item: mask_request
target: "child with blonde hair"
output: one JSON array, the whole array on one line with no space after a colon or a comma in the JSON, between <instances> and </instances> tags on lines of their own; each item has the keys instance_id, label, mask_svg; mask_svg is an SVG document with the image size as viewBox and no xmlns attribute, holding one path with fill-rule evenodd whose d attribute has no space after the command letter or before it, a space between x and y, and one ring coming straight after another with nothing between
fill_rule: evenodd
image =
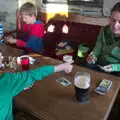
<instances>
[{"instance_id":1,"label":"child with blonde hair","mask_svg":"<svg viewBox=\"0 0 120 120\"><path fill-rule=\"evenodd\" d=\"M22 27L19 32L20 32L23 34L16 39L10 36L6 37L6 41L11 44L16 44L17 47L24 49L26 53L30 53L32 52L39 53L43 53L44 47L43 43L44 29L44 25L42 21L38 20L37 19L37 11L35 6L31 3L25 3L20 9L20 15L22 20L24 24L23 23Z\"/></svg>"}]
</instances>

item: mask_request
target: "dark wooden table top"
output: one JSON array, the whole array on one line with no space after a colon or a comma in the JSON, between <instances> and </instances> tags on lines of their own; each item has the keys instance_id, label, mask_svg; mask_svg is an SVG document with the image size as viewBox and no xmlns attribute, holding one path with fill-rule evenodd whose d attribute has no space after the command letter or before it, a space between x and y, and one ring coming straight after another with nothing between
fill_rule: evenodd
<instances>
[{"instance_id":1,"label":"dark wooden table top","mask_svg":"<svg viewBox=\"0 0 120 120\"><path fill-rule=\"evenodd\" d=\"M1 44L0 45L0 50L3 52L4 56L19 56L21 54L22 50L17 48L13 45Z\"/></svg>"},{"instance_id":2,"label":"dark wooden table top","mask_svg":"<svg viewBox=\"0 0 120 120\"><path fill-rule=\"evenodd\" d=\"M86 68L74 65L73 71L69 74L63 73L65 72L56 73L50 76L45 78L43 81L39 81L34 84L33 87L26 91L23 91L22 93L15 97L15 103L16 107L17 107L28 112L34 116L35 116L41 120L107 120L108 117L119 90L120 80L120 78L116 76L111 75L90 70ZM67 87L64 87L60 85L55 81L56 79L61 77L65 77L70 81L73 83L75 73L79 71L86 71L90 73L91 75L91 81L92 79L89 95L90 98L88 103L84 104L77 103L74 98L74 88L73 84ZM94 91L98 84L100 80L105 79L109 79L113 81L112 87L108 93L104 96L99 95L94 92ZM39 67L39 66L48 64L48 65L61 63L62 62L48 57L41 56L39 58L40 60L40 64L33 67Z\"/></svg>"}]
</instances>

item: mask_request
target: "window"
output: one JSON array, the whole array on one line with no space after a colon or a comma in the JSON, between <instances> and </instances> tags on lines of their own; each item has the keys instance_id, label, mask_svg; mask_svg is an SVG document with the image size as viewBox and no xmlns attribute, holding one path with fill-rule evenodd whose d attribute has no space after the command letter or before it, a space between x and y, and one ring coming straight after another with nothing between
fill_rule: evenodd
<instances>
[{"instance_id":1,"label":"window","mask_svg":"<svg viewBox=\"0 0 120 120\"><path fill-rule=\"evenodd\" d=\"M44 4L49 3L55 3L57 4L62 3L67 3L67 0L43 0L43 2Z\"/></svg>"},{"instance_id":2,"label":"window","mask_svg":"<svg viewBox=\"0 0 120 120\"><path fill-rule=\"evenodd\" d=\"M43 2L44 4L49 3L63 4L67 3L69 5L76 5L88 7L98 7L102 8L103 4L103 0L43 0Z\"/></svg>"}]
</instances>

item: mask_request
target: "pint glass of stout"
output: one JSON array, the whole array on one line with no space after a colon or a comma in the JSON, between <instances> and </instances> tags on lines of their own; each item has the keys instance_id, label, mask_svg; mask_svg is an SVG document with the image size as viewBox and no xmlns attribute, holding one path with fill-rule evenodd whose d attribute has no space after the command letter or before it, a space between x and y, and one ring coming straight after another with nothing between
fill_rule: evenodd
<instances>
[{"instance_id":1,"label":"pint glass of stout","mask_svg":"<svg viewBox=\"0 0 120 120\"><path fill-rule=\"evenodd\" d=\"M74 81L75 94L75 98L78 102L83 103L85 103L89 101L89 94L90 82L91 80L90 73L86 72L78 72L75 74Z\"/></svg>"}]
</instances>

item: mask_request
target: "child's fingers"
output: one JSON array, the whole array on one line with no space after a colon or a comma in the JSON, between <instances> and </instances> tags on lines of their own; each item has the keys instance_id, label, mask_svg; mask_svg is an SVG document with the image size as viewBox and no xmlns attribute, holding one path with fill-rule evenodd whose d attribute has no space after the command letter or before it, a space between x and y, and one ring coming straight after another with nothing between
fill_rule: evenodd
<instances>
[{"instance_id":1,"label":"child's fingers","mask_svg":"<svg viewBox=\"0 0 120 120\"><path fill-rule=\"evenodd\" d=\"M94 62L94 58L92 56L88 56L87 61L89 64L93 63Z\"/></svg>"},{"instance_id":2,"label":"child's fingers","mask_svg":"<svg viewBox=\"0 0 120 120\"><path fill-rule=\"evenodd\" d=\"M103 67L104 71L108 72L112 72L112 66L111 65L107 65Z\"/></svg>"}]
</instances>

